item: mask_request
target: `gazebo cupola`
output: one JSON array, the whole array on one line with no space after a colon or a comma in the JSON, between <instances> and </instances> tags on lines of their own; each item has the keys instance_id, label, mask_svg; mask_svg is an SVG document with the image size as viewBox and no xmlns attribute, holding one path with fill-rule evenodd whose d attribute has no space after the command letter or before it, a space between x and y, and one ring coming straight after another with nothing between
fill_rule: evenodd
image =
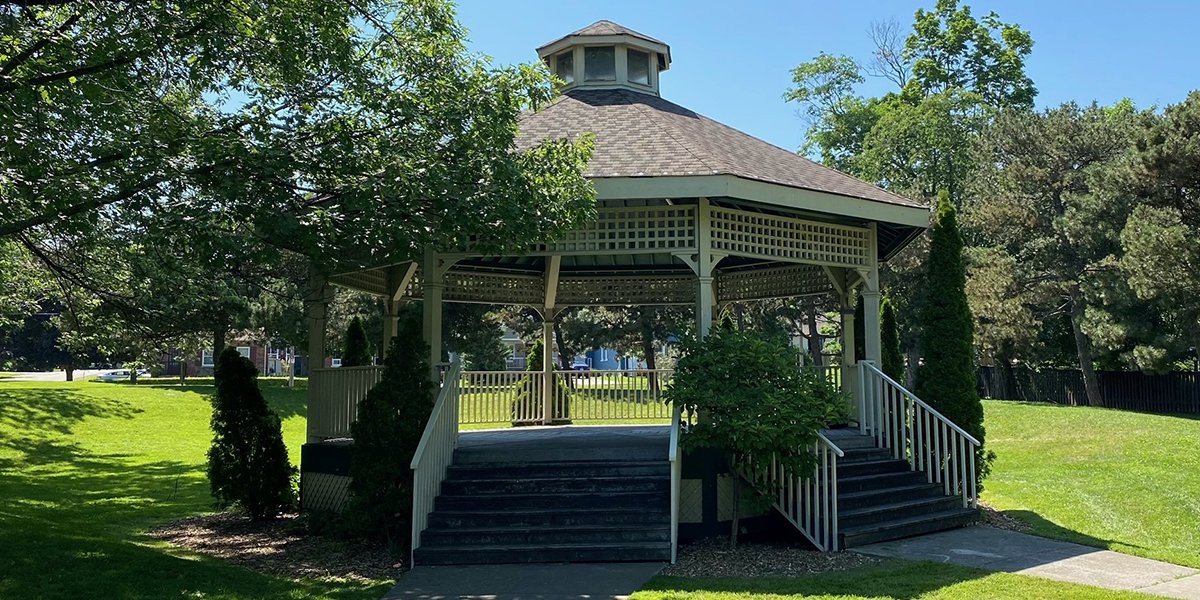
<instances>
[{"instance_id":1,"label":"gazebo cupola","mask_svg":"<svg viewBox=\"0 0 1200 600\"><path fill-rule=\"evenodd\" d=\"M579 88L611 89L623 88L659 96L659 74L670 67L670 49L665 43L607 20L602 20L538 48L538 55L555 75L564 82L563 91Z\"/></svg>"}]
</instances>

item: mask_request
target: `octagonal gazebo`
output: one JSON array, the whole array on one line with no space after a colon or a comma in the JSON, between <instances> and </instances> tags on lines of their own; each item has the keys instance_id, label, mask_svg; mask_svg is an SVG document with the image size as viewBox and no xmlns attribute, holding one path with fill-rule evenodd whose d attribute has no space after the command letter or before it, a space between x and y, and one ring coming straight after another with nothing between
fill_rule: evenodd
<instances>
[{"instance_id":1,"label":"octagonal gazebo","mask_svg":"<svg viewBox=\"0 0 1200 600\"><path fill-rule=\"evenodd\" d=\"M901 458L901 423L882 424L894 410L876 407L890 399L907 402L907 391L874 375L869 385L854 365L854 295L864 298L866 361L880 361L879 266L922 232L929 222L929 208L762 141L661 98L659 76L671 66L670 50L665 43L604 20L540 47L538 55L564 83L561 96L541 110L522 116L519 148L528 148L548 139L595 134L595 150L586 174L597 190L597 220L559 240L533 243L520 255L494 256L431 247L411 261L337 275L313 283L317 291L331 284L382 296L389 307L384 336L391 336L399 306L408 300L421 299L431 365L442 358L442 304L448 302L522 305L536 309L543 317L546 348L553 348L553 323L564 308L575 306L694 305L696 331L704 336L723 303L829 294L841 305L844 369L855 367L860 374L841 377L843 387L855 395L860 433L887 440ZM613 381L592 389L630 388L635 399L617 413L589 409L585 403L611 399L612 392L583 394L576 387L572 409L554 370L553 352L544 352L542 374L464 374L455 369L447 379L414 468L423 460L433 461L418 471L418 497L414 515L414 545L419 545L426 519L457 444L458 423L506 424L625 419L667 419L670 409L656 402L657 385ZM377 367L312 370L309 390L308 437L310 442L347 437L357 402L377 379ZM318 300L309 304L311 358L324 356L324 304ZM808 527L806 534L821 547L838 547L836 515L831 526ZM317 478L308 488L344 485L344 481ZM421 458L439 443L450 448L435 458ZM903 451L915 461L923 450ZM673 516L681 504L677 496L672 498ZM963 489L964 506L972 495Z\"/></svg>"}]
</instances>

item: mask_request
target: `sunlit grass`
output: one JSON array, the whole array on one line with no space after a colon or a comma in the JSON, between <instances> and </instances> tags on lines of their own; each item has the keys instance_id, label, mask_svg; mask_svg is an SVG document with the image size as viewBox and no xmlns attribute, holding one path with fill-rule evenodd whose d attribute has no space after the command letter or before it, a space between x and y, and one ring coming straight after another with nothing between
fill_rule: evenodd
<instances>
[{"instance_id":1,"label":"sunlit grass","mask_svg":"<svg viewBox=\"0 0 1200 600\"><path fill-rule=\"evenodd\" d=\"M987 445L998 454L983 494L983 501L1029 524L1040 535L1200 568L1200 420L1193 416L1164 416L1109 409L993 401L985 401Z\"/></svg>"},{"instance_id":2,"label":"sunlit grass","mask_svg":"<svg viewBox=\"0 0 1200 600\"><path fill-rule=\"evenodd\" d=\"M379 598L389 582L360 583L318 580L295 581L264 575L170 546L144 536L142 532L158 523L213 510L204 470L205 454L212 435L209 430L211 386L119 385L85 382L60 383L6 382L0 386L0 598L76 599L81 598L199 598L233 600L248 598ZM283 420L284 435L292 460L297 462L305 434L304 391L264 385L264 393Z\"/></svg>"}]
</instances>

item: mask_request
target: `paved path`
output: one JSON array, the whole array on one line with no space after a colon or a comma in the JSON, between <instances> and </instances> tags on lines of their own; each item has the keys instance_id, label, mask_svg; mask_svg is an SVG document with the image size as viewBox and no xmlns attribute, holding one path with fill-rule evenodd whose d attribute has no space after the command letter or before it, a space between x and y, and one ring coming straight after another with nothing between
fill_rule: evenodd
<instances>
[{"instance_id":1,"label":"paved path","mask_svg":"<svg viewBox=\"0 0 1200 600\"><path fill-rule=\"evenodd\" d=\"M66 381L65 372L61 371L52 371L50 372L17 372L11 377L0 378L0 382L7 381ZM73 373L75 380L81 380L86 377L95 375L116 369L98 370L94 370L76 369Z\"/></svg>"},{"instance_id":2,"label":"paved path","mask_svg":"<svg viewBox=\"0 0 1200 600\"><path fill-rule=\"evenodd\" d=\"M467 599L508 600L601 600L626 598L667 565L663 563L607 563L603 564L532 564L457 566L418 566L401 577L397 584L382 600L444 600Z\"/></svg>"},{"instance_id":3,"label":"paved path","mask_svg":"<svg viewBox=\"0 0 1200 600\"><path fill-rule=\"evenodd\" d=\"M1175 598L1200 600L1200 570L1081 545L983 526L952 530L913 538L862 546L852 551L878 556L949 563L990 570L1015 573L1118 590L1129 590Z\"/></svg>"}]
</instances>

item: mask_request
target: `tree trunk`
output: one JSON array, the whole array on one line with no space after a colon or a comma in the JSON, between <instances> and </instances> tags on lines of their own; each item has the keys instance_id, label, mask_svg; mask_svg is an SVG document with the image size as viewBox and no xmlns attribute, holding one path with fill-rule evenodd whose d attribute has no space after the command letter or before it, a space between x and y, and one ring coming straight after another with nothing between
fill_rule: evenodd
<instances>
[{"instance_id":1,"label":"tree trunk","mask_svg":"<svg viewBox=\"0 0 1200 600\"><path fill-rule=\"evenodd\" d=\"M657 374L653 372L656 368L656 354L654 345L653 334L649 327L643 327L641 333L641 344L646 363L647 370L652 371L648 375L648 386L651 397L657 397L658 386Z\"/></svg>"},{"instance_id":2,"label":"tree trunk","mask_svg":"<svg viewBox=\"0 0 1200 600\"><path fill-rule=\"evenodd\" d=\"M73 356L68 354L67 362L64 368L65 374L65 380L69 382L74 380L73 373L74 367L74 363Z\"/></svg>"},{"instance_id":3,"label":"tree trunk","mask_svg":"<svg viewBox=\"0 0 1200 600\"><path fill-rule=\"evenodd\" d=\"M566 347L561 329L560 322L556 320L553 326L553 332L559 358L559 364L561 369L565 370L570 368L570 360L574 357L568 357L566 351ZM548 348L544 351L550 351Z\"/></svg>"},{"instance_id":4,"label":"tree trunk","mask_svg":"<svg viewBox=\"0 0 1200 600\"><path fill-rule=\"evenodd\" d=\"M179 372L180 386L184 386L186 382L187 372L187 362L186 358L181 356L179 361L180 373Z\"/></svg>"},{"instance_id":5,"label":"tree trunk","mask_svg":"<svg viewBox=\"0 0 1200 600\"><path fill-rule=\"evenodd\" d=\"M1080 365L1088 405L1100 407L1105 406L1098 382L1093 363L1093 349L1090 339L1082 329L1085 310L1085 305L1081 291L1077 285L1073 285L1071 290L1070 297L1070 312L1072 329Z\"/></svg>"},{"instance_id":6,"label":"tree trunk","mask_svg":"<svg viewBox=\"0 0 1200 600\"><path fill-rule=\"evenodd\" d=\"M214 370L219 358L220 354L226 347L226 339L228 335L228 329L223 327L214 329L213 334L213 348L212 359Z\"/></svg>"},{"instance_id":7,"label":"tree trunk","mask_svg":"<svg viewBox=\"0 0 1200 600\"><path fill-rule=\"evenodd\" d=\"M817 316L815 310L806 314L806 327L808 331L807 342L808 346L808 350L814 366L819 367L823 365L823 347L822 338L819 332L817 321Z\"/></svg>"},{"instance_id":8,"label":"tree trunk","mask_svg":"<svg viewBox=\"0 0 1200 600\"><path fill-rule=\"evenodd\" d=\"M915 345L909 347L907 351L907 360L905 383L905 387L911 390L915 389L917 373L919 366L920 354L918 349Z\"/></svg>"},{"instance_id":9,"label":"tree trunk","mask_svg":"<svg viewBox=\"0 0 1200 600\"><path fill-rule=\"evenodd\" d=\"M731 546L736 546L738 541L740 508L742 491L741 486L741 478L731 466L731 472L734 486L733 503L733 513L731 522L730 541Z\"/></svg>"}]
</instances>

